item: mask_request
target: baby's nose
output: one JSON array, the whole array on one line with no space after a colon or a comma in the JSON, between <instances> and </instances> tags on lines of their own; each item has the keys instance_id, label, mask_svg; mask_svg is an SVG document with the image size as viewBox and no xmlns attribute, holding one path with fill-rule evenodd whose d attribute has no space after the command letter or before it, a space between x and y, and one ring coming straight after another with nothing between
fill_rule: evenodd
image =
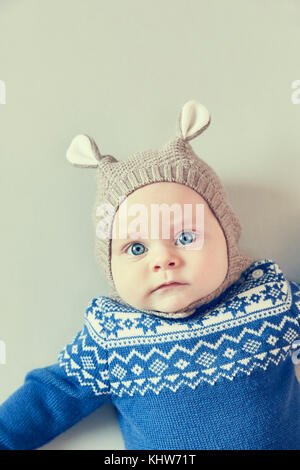
<instances>
[{"instance_id":1,"label":"baby's nose","mask_svg":"<svg viewBox=\"0 0 300 470\"><path fill-rule=\"evenodd\" d=\"M168 269L173 269L179 266L181 262L180 258L173 252L168 250L163 250L159 252L161 253L157 253L155 257L153 258L152 263L152 271L156 271Z\"/></svg>"}]
</instances>

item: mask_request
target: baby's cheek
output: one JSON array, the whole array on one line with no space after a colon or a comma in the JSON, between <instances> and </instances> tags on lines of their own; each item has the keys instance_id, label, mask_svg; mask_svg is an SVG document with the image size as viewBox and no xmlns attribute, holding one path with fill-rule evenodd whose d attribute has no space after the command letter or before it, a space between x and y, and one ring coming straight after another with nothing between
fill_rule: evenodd
<instances>
[{"instance_id":1,"label":"baby's cheek","mask_svg":"<svg viewBox=\"0 0 300 470\"><path fill-rule=\"evenodd\" d=\"M111 269L114 282L117 288L117 286L122 287L123 283L124 285L129 275L125 276L126 271L126 267L120 258L116 258L112 258L111 265Z\"/></svg>"},{"instance_id":2,"label":"baby's cheek","mask_svg":"<svg viewBox=\"0 0 300 470\"><path fill-rule=\"evenodd\" d=\"M142 275L129 263L120 264L118 268L118 278L122 283L122 285L127 287L128 289L129 290L135 292L141 288L143 281L144 280Z\"/></svg>"},{"instance_id":3,"label":"baby's cheek","mask_svg":"<svg viewBox=\"0 0 300 470\"><path fill-rule=\"evenodd\" d=\"M209 254L206 248L205 249L203 245L203 248L199 249L193 249L195 250L190 249L185 251L185 264L187 268L188 269L189 269L191 273L194 272L196 273L202 270L206 263L207 258L209 258Z\"/></svg>"}]
</instances>

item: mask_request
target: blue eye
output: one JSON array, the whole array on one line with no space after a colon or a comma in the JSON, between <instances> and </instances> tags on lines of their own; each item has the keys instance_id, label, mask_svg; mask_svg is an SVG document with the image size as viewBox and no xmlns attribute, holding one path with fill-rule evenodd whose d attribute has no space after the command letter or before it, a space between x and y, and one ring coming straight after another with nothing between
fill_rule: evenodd
<instances>
[{"instance_id":1,"label":"blue eye","mask_svg":"<svg viewBox=\"0 0 300 470\"><path fill-rule=\"evenodd\" d=\"M180 236L178 237L178 241L181 241L183 246L191 243L195 240L196 235L194 233L190 232L182 232ZM177 241L176 244L177 246Z\"/></svg>"},{"instance_id":2,"label":"blue eye","mask_svg":"<svg viewBox=\"0 0 300 470\"><path fill-rule=\"evenodd\" d=\"M127 250L130 250L131 254L135 255L139 255L144 253L145 249L145 246L143 244L139 243L134 243L130 245Z\"/></svg>"}]
</instances>

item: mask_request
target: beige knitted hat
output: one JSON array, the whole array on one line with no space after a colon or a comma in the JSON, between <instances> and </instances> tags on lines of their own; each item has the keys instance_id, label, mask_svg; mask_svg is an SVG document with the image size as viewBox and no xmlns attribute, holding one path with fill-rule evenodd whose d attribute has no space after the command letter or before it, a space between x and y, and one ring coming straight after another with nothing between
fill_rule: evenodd
<instances>
[{"instance_id":1,"label":"beige knitted hat","mask_svg":"<svg viewBox=\"0 0 300 470\"><path fill-rule=\"evenodd\" d=\"M206 108L195 101L188 101L182 108L178 123L177 137L169 142L159 150L154 150L135 153L125 161L120 161L110 155L102 155L93 139L85 135L79 135L73 139L67 153L67 159L72 165L87 168L96 168L96 179L98 186L98 190L92 217L96 227L96 238L95 251L96 259L102 268L109 283L110 291L109 296L124 305L129 306L118 294L115 287L111 271L111 235L114 216L123 199L140 187L156 182L176 182L186 185L194 190L204 198L223 229L227 244L228 258L228 271L223 283L215 290L205 297L193 302L183 310L171 313L148 310L144 311L160 316L175 318L191 315L198 307L215 299L228 287L238 279L242 273L254 260L240 252L238 245L241 232L241 226L227 199L224 187L213 169L198 157L194 152L189 142L205 130L210 125L210 117ZM102 230L105 222L108 236L99 235L99 226Z\"/></svg>"}]
</instances>

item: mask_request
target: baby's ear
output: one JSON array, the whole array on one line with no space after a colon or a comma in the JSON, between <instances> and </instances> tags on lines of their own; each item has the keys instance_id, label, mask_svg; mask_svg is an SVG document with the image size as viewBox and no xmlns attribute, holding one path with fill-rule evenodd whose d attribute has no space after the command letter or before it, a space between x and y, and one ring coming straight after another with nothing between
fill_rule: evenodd
<instances>
[{"instance_id":1,"label":"baby's ear","mask_svg":"<svg viewBox=\"0 0 300 470\"><path fill-rule=\"evenodd\" d=\"M98 148L94 140L86 135L77 135L72 141L67 151L66 156L67 160L73 165L78 167L89 168L96 168L98 165L102 157Z\"/></svg>"},{"instance_id":2,"label":"baby's ear","mask_svg":"<svg viewBox=\"0 0 300 470\"><path fill-rule=\"evenodd\" d=\"M205 130L209 126L210 122L210 116L208 110L201 104L195 101L189 100L183 107L179 119L179 130L181 137L185 140L190 140L194 138Z\"/></svg>"}]
</instances>

